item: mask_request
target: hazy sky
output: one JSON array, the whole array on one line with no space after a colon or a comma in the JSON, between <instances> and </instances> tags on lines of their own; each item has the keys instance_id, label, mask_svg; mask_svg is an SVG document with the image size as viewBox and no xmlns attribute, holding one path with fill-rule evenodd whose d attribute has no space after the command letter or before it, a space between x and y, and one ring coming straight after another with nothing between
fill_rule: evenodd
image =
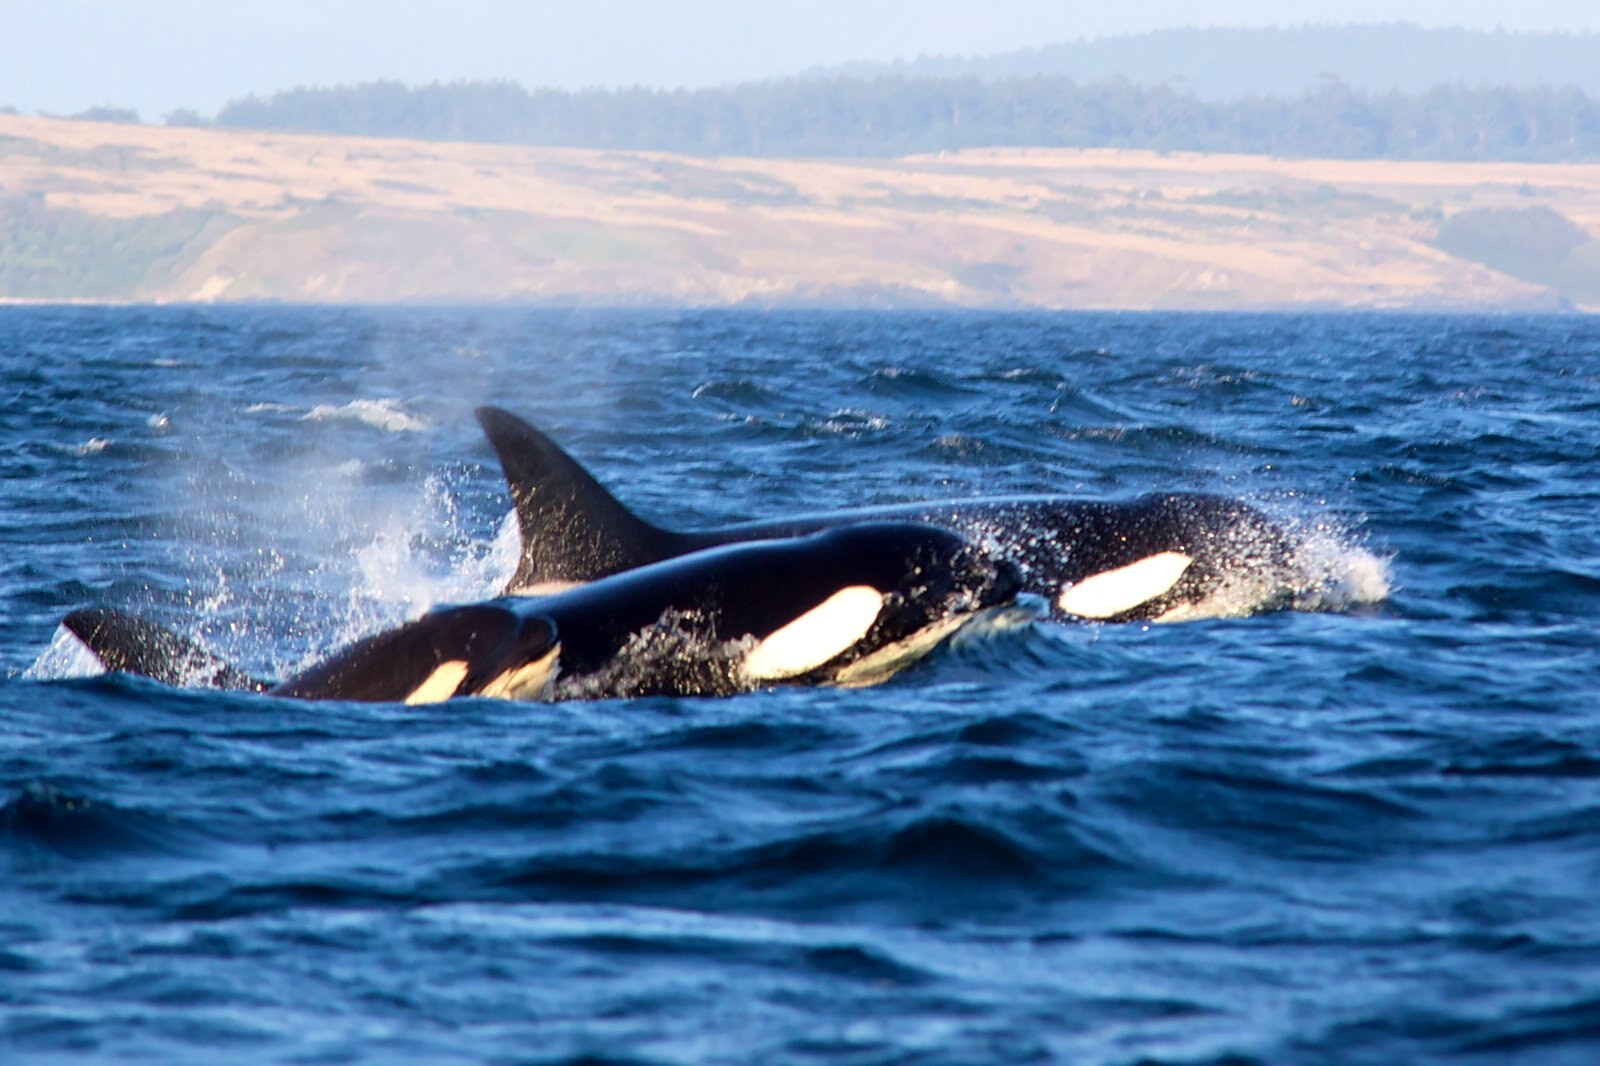
<instances>
[{"instance_id":1,"label":"hazy sky","mask_svg":"<svg viewBox=\"0 0 1600 1066\"><path fill-rule=\"evenodd\" d=\"M232 5L218 0L0 0L0 102L30 112L72 113L101 103L135 108L150 121L180 106L210 114L228 100L248 93L389 78L416 84L435 80L507 78L528 86L699 86L791 74L810 66L862 59L914 58L917 54L984 54L1062 41L1190 25L1255 26L1394 21L1516 30L1600 31L1600 5L1593 0L1239 0L1204 3L1180 0L739 0L531 0L274 0Z\"/></svg>"}]
</instances>

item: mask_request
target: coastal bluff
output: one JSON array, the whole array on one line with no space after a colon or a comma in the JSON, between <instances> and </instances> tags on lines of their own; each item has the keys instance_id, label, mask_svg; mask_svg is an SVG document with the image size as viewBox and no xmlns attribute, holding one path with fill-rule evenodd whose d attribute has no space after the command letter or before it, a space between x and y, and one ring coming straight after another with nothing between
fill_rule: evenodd
<instances>
[{"instance_id":1,"label":"coastal bluff","mask_svg":"<svg viewBox=\"0 0 1600 1066\"><path fill-rule=\"evenodd\" d=\"M0 115L0 302L517 302L582 305L1227 310L1600 310L1600 165L1349 161L1108 150L999 148L884 159L765 159L177 128Z\"/></svg>"}]
</instances>

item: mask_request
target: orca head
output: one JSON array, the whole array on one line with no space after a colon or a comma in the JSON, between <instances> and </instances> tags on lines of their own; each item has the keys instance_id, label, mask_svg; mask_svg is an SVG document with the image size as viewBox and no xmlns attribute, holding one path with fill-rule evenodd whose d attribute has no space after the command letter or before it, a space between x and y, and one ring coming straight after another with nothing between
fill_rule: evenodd
<instances>
[{"instance_id":1,"label":"orca head","mask_svg":"<svg viewBox=\"0 0 1600 1066\"><path fill-rule=\"evenodd\" d=\"M1286 531L1257 509L1240 500L1204 494L1151 495L1101 510L1109 519L1096 540L1083 544L1052 598L1052 607L1061 616L1079 620L1125 622L1145 620L1164 622L1242 612L1271 601L1292 553Z\"/></svg>"},{"instance_id":2,"label":"orca head","mask_svg":"<svg viewBox=\"0 0 1600 1066\"><path fill-rule=\"evenodd\" d=\"M1024 587L1019 569L1009 559L981 549L951 529L919 523L870 523L825 534L850 544L850 551L879 555L883 569L894 577L886 589L884 624L909 631L951 614L964 614L1011 603Z\"/></svg>"},{"instance_id":3,"label":"orca head","mask_svg":"<svg viewBox=\"0 0 1600 1066\"><path fill-rule=\"evenodd\" d=\"M271 694L295 698L432 703L458 696L537 698L556 672L560 648L555 625L550 618L494 602L437 609L412 622L348 645L330 658L271 689Z\"/></svg>"},{"instance_id":4,"label":"orca head","mask_svg":"<svg viewBox=\"0 0 1600 1066\"><path fill-rule=\"evenodd\" d=\"M743 671L748 681L813 680L851 686L875 684L927 654L932 648L983 611L1013 604L1023 582L1015 565L981 551L950 530L914 523L866 523L833 529L809 538L841 562L833 590L819 603L760 639L744 660Z\"/></svg>"}]
</instances>

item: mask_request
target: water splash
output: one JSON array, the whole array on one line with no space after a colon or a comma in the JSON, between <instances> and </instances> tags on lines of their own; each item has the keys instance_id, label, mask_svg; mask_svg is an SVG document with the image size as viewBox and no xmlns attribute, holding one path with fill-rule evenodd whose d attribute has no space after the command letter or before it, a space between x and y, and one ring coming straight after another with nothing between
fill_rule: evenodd
<instances>
[{"instance_id":1,"label":"water splash","mask_svg":"<svg viewBox=\"0 0 1600 1066\"><path fill-rule=\"evenodd\" d=\"M58 627L51 642L21 674L22 678L34 680L52 680L95 676L105 672L103 665L87 646L64 627Z\"/></svg>"},{"instance_id":2,"label":"water splash","mask_svg":"<svg viewBox=\"0 0 1600 1066\"><path fill-rule=\"evenodd\" d=\"M1383 601L1390 588L1388 563L1359 542L1356 533L1335 519L1324 515L1310 517L1274 514L1275 533L1283 535L1289 546L1287 556L1279 553L1268 532L1243 521L1220 537L1229 558L1220 585L1202 600L1165 613L1157 621L1172 622L1214 618L1235 618L1284 609L1312 612L1338 612ZM1257 504L1274 510L1270 502Z\"/></svg>"},{"instance_id":3,"label":"water splash","mask_svg":"<svg viewBox=\"0 0 1600 1066\"><path fill-rule=\"evenodd\" d=\"M1381 602L1387 598L1392 586L1391 559L1380 556L1363 546L1351 542L1344 530L1321 525L1312 529L1297 547L1292 566L1301 576L1301 587L1292 604L1296 610L1338 612Z\"/></svg>"}]
</instances>

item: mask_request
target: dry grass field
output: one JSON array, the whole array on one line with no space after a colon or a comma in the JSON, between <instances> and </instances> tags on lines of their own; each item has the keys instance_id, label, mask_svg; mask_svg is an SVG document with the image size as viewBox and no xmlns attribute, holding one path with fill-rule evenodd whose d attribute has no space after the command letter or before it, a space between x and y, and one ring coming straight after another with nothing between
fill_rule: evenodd
<instances>
[{"instance_id":1,"label":"dry grass field","mask_svg":"<svg viewBox=\"0 0 1600 1066\"><path fill-rule=\"evenodd\" d=\"M607 304L902 306L1172 309L1346 308L1529 309L1600 306L1600 166L1357 162L1090 150L988 150L895 159L753 159L180 129L0 115L0 299L148 301L522 301ZM1453 218L1473 222L1454 243L1440 235ZM1559 234L1548 248L1529 235L1542 226Z\"/></svg>"}]
</instances>

